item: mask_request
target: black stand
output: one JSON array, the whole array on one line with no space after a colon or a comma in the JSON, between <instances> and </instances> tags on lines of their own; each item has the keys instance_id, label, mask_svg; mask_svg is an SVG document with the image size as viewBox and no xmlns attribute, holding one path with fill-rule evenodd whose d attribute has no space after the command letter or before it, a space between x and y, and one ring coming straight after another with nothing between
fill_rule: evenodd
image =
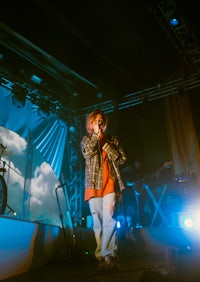
<instances>
[{"instance_id":1,"label":"black stand","mask_svg":"<svg viewBox=\"0 0 200 282\"><path fill-rule=\"evenodd\" d=\"M63 217L63 215L61 209L61 207L58 195L58 189L62 187L58 186L58 188L57 186L55 190L57 202L58 203L59 213L59 217L60 219L63 232L63 235L66 242L67 240L64 224Z\"/></svg>"},{"instance_id":2,"label":"black stand","mask_svg":"<svg viewBox=\"0 0 200 282\"><path fill-rule=\"evenodd\" d=\"M15 216L18 214L7 204L6 207L10 210L6 213L7 215L11 213Z\"/></svg>"},{"instance_id":3,"label":"black stand","mask_svg":"<svg viewBox=\"0 0 200 282\"><path fill-rule=\"evenodd\" d=\"M13 215L16 216L16 212L7 204L7 185L4 178L4 173L6 172L5 163L4 161L3 163L3 167L0 168L0 172L2 172L2 175L0 175L0 214L5 214L6 209L6 206L9 210L6 214L7 215L11 213L11 211Z\"/></svg>"},{"instance_id":4,"label":"black stand","mask_svg":"<svg viewBox=\"0 0 200 282\"><path fill-rule=\"evenodd\" d=\"M74 228L70 212L70 216L72 224L72 239L73 241L71 245L67 238L65 227L63 219L64 218L63 215L62 211L58 194L58 190L59 188L63 188L65 185L66 184L62 184L58 186L57 186L55 190L56 196L57 201L59 210L59 216L61 223L64 239L66 243L65 248L66 246L66 250L67 258L71 258L73 255L74 251L76 248L76 241L75 237ZM67 205L69 205L68 201L67 200ZM64 192L63 192L64 194L66 193ZM69 212L68 210L67 212Z\"/></svg>"},{"instance_id":5,"label":"black stand","mask_svg":"<svg viewBox=\"0 0 200 282\"><path fill-rule=\"evenodd\" d=\"M7 204L7 185L6 185L4 177L1 174L0 176L0 214L4 214Z\"/></svg>"}]
</instances>

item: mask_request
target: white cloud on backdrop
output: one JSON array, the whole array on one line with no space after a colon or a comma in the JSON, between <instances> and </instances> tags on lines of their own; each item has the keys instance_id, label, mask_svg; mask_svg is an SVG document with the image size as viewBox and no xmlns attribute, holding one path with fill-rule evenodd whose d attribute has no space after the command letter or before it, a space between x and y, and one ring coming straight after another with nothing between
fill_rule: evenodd
<instances>
[{"instance_id":1,"label":"white cloud on backdrop","mask_svg":"<svg viewBox=\"0 0 200 282\"><path fill-rule=\"evenodd\" d=\"M0 126L0 138L1 144L2 144L8 149L15 154L24 155L24 151L25 151L27 144L27 143L24 138L20 137L19 135L14 132L10 130L8 130Z\"/></svg>"},{"instance_id":2,"label":"white cloud on backdrop","mask_svg":"<svg viewBox=\"0 0 200 282\"><path fill-rule=\"evenodd\" d=\"M58 199L56 196L55 190L59 183L51 167L41 156L37 150L33 148L34 154L34 163L32 164L33 172L30 188L30 199L29 220L60 226L61 226L60 216L60 212L62 212L65 220L64 213L66 209L66 203L63 191L62 189L58 189ZM0 143L7 148L3 153L0 166L2 166L4 160L6 163L6 167L7 171L4 176L6 181L8 194L7 203L9 207L6 208L6 214L11 215L10 207L17 212L17 215L20 219L24 204L24 174L26 162L26 148L27 144L25 139L21 138L18 134L0 126ZM58 204L60 204L62 211L59 210Z\"/></svg>"}]
</instances>

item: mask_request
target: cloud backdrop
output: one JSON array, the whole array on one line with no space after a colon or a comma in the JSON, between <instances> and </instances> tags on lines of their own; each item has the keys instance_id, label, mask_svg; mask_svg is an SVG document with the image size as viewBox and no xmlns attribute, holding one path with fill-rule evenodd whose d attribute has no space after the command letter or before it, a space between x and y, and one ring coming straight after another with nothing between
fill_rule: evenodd
<instances>
[{"instance_id":1,"label":"cloud backdrop","mask_svg":"<svg viewBox=\"0 0 200 282\"><path fill-rule=\"evenodd\" d=\"M60 213L62 213L66 225L70 224L65 216L67 208L63 189L55 189L60 184L49 164L45 161L39 152L34 147L33 150L32 177L30 180L30 191L28 199L24 196L25 175L27 151L27 141L14 132L5 128L0 126L0 142L6 150L0 151L2 155L0 164L1 168L5 164L6 171L4 175L7 187L7 205L5 215L10 216L14 216L13 211L17 213L16 217L22 218L23 212L24 202L29 200L30 204L29 206L28 219L32 221L53 225L61 226ZM62 210L59 210L59 205ZM57 192L57 198L56 195L56 190Z\"/></svg>"}]
</instances>

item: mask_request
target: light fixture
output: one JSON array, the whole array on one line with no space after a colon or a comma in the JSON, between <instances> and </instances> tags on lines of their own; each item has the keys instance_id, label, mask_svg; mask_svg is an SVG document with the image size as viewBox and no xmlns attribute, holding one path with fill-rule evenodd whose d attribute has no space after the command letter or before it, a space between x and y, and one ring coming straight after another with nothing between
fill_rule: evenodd
<instances>
[{"instance_id":1,"label":"light fixture","mask_svg":"<svg viewBox=\"0 0 200 282\"><path fill-rule=\"evenodd\" d=\"M26 100L27 90L23 87L19 85L15 84L12 87L12 101L13 103L16 107L21 108L25 106Z\"/></svg>"},{"instance_id":2,"label":"light fixture","mask_svg":"<svg viewBox=\"0 0 200 282\"><path fill-rule=\"evenodd\" d=\"M42 83L42 78L41 78L38 76L34 74L32 74L30 79L32 79L30 80L36 84L38 84L38 85Z\"/></svg>"},{"instance_id":3,"label":"light fixture","mask_svg":"<svg viewBox=\"0 0 200 282\"><path fill-rule=\"evenodd\" d=\"M99 92L97 94L97 98L100 99L104 98L103 97L103 93Z\"/></svg>"},{"instance_id":4,"label":"light fixture","mask_svg":"<svg viewBox=\"0 0 200 282\"><path fill-rule=\"evenodd\" d=\"M168 14L168 18L170 25L174 26L175 27L179 25L180 24L181 16L180 12L176 9L172 9Z\"/></svg>"},{"instance_id":5,"label":"light fixture","mask_svg":"<svg viewBox=\"0 0 200 282\"><path fill-rule=\"evenodd\" d=\"M170 19L170 24L173 26L178 26L179 25L179 21L178 18L174 17Z\"/></svg>"},{"instance_id":6,"label":"light fixture","mask_svg":"<svg viewBox=\"0 0 200 282\"><path fill-rule=\"evenodd\" d=\"M49 100L45 99L39 99L38 101L38 105L39 109L45 113L47 115L49 115L51 110L51 102Z\"/></svg>"}]
</instances>

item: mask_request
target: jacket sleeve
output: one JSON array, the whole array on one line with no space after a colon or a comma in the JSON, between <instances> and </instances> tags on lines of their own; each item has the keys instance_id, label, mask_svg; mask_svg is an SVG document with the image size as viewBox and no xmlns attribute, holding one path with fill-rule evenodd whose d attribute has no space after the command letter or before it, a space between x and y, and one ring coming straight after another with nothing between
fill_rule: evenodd
<instances>
[{"instance_id":1,"label":"jacket sleeve","mask_svg":"<svg viewBox=\"0 0 200 282\"><path fill-rule=\"evenodd\" d=\"M125 162L127 158L125 153L117 137L115 137L117 136L113 137L111 141L106 142L103 146L103 149L107 152L108 156L109 159L113 161L118 163L119 164L123 164Z\"/></svg>"},{"instance_id":2,"label":"jacket sleeve","mask_svg":"<svg viewBox=\"0 0 200 282\"><path fill-rule=\"evenodd\" d=\"M90 158L97 154L98 152L98 134L94 133L90 136L84 136L82 140L81 141L81 150L84 158Z\"/></svg>"}]
</instances>

